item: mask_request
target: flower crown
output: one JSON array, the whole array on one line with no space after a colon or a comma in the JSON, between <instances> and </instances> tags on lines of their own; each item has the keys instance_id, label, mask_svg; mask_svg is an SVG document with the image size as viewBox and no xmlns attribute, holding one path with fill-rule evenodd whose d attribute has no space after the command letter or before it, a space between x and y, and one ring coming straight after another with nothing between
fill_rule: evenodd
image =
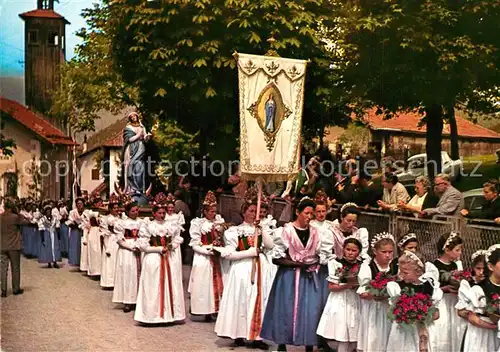
<instances>
[{"instance_id":1,"label":"flower crown","mask_svg":"<svg viewBox=\"0 0 500 352\"><path fill-rule=\"evenodd\" d=\"M487 252L488 254L488 250L479 250L475 252L471 255L471 260L474 261L477 257L481 256L485 256L486 257Z\"/></svg>"},{"instance_id":2,"label":"flower crown","mask_svg":"<svg viewBox=\"0 0 500 352\"><path fill-rule=\"evenodd\" d=\"M120 199L118 195L115 193L111 193L109 197L108 204L118 204L120 203Z\"/></svg>"},{"instance_id":3,"label":"flower crown","mask_svg":"<svg viewBox=\"0 0 500 352\"><path fill-rule=\"evenodd\" d=\"M416 240L417 238L416 234L414 233L410 233L405 236L398 242L398 246L401 248L408 242L413 239Z\"/></svg>"},{"instance_id":4,"label":"flower crown","mask_svg":"<svg viewBox=\"0 0 500 352\"><path fill-rule=\"evenodd\" d=\"M374 236L374 237L371 242L371 247L372 249L375 248L376 244L382 240L385 239L389 239L393 242L395 242L393 235L387 232L383 232Z\"/></svg>"},{"instance_id":5,"label":"flower crown","mask_svg":"<svg viewBox=\"0 0 500 352\"><path fill-rule=\"evenodd\" d=\"M209 207L217 205L217 199L213 191L208 191L203 201L203 206L209 206Z\"/></svg>"},{"instance_id":6,"label":"flower crown","mask_svg":"<svg viewBox=\"0 0 500 352\"><path fill-rule=\"evenodd\" d=\"M149 203L151 205L149 206L161 208L166 207L167 204L169 199L162 191L155 196L154 200Z\"/></svg>"},{"instance_id":7,"label":"flower crown","mask_svg":"<svg viewBox=\"0 0 500 352\"><path fill-rule=\"evenodd\" d=\"M250 204L254 203L257 204L258 192L257 188L253 187L251 187L247 189L245 193L244 198L245 203Z\"/></svg>"},{"instance_id":8,"label":"flower crown","mask_svg":"<svg viewBox=\"0 0 500 352\"><path fill-rule=\"evenodd\" d=\"M500 244L496 244L489 247L485 254L485 260L487 264L489 262L489 258L496 250L500 250Z\"/></svg>"},{"instance_id":9,"label":"flower crown","mask_svg":"<svg viewBox=\"0 0 500 352\"><path fill-rule=\"evenodd\" d=\"M340 208L340 213L341 213L346 209L352 207L356 208L358 207L356 203L350 202L346 203Z\"/></svg>"},{"instance_id":10,"label":"flower crown","mask_svg":"<svg viewBox=\"0 0 500 352\"><path fill-rule=\"evenodd\" d=\"M307 196L303 196L305 197L301 198L298 204L299 206L303 201L307 200L309 200L313 201L312 198L311 198Z\"/></svg>"},{"instance_id":11,"label":"flower crown","mask_svg":"<svg viewBox=\"0 0 500 352\"><path fill-rule=\"evenodd\" d=\"M416 262L419 267L424 268L424 264L419 257L412 252L410 251L406 251L406 249L403 253L403 255L404 255L410 259Z\"/></svg>"},{"instance_id":12,"label":"flower crown","mask_svg":"<svg viewBox=\"0 0 500 352\"><path fill-rule=\"evenodd\" d=\"M455 232L451 232L450 235L445 242L442 249L443 251L450 246L451 243L453 239L459 237L459 235Z\"/></svg>"},{"instance_id":13,"label":"flower crown","mask_svg":"<svg viewBox=\"0 0 500 352\"><path fill-rule=\"evenodd\" d=\"M125 207L135 202L129 194L122 194L121 199L120 198L121 204Z\"/></svg>"},{"instance_id":14,"label":"flower crown","mask_svg":"<svg viewBox=\"0 0 500 352\"><path fill-rule=\"evenodd\" d=\"M328 205L328 197L326 193L323 189L321 189L317 191L315 196L314 201L317 204L322 203L326 205Z\"/></svg>"}]
</instances>

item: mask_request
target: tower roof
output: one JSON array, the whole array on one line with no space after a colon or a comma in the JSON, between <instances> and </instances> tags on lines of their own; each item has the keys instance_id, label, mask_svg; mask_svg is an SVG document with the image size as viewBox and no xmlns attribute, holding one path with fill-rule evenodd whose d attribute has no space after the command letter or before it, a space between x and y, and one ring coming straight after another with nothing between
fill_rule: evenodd
<instances>
[{"instance_id":1,"label":"tower roof","mask_svg":"<svg viewBox=\"0 0 500 352\"><path fill-rule=\"evenodd\" d=\"M37 9L26 12L25 12L19 15L24 21L28 18L41 18L56 19L60 19L64 20L65 24L69 24L71 23L64 18L64 17L53 10L49 9Z\"/></svg>"}]
</instances>

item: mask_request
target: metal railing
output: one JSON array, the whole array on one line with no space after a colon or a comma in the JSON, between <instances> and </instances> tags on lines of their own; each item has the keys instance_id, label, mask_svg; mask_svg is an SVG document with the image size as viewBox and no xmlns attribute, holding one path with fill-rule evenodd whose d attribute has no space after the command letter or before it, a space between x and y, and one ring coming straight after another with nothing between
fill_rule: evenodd
<instances>
[{"instance_id":1,"label":"metal railing","mask_svg":"<svg viewBox=\"0 0 500 352\"><path fill-rule=\"evenodd\" d=\"M464 241L462 259L464 266L469 267L471 263L470 257L477 249L486 249L493 244L500 243L500 227L492 221L480 220L469 220L459 217L438 216L433 219L425 219L394 213L381 212L374 209L361 210L356 226L367 228L371 238L376 234L384 231L392 233L397 241L410 232L416 233L418 237L421 251L425 260L432 261L438 257L437 243L441 234L453 232L458 232ZM219 213L229 222L238 223L242 222L241 211L242 200L231 195L220 195L219 200ZM278 199L272 202L270 212L276 220L290 221L292 219L283 219L281 215L287 204L284 200Z\"/></svg>"}]
</instances>

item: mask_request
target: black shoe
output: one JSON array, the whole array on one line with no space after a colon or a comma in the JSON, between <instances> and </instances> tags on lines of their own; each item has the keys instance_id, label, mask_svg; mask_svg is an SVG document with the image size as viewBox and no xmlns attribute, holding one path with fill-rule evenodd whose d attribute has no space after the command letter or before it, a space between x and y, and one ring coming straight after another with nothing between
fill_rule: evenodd
<instances>
[{"instance_id":1,"label":"black shoe","mask_svg":"<svg viewBox=\"0 0 500 352\"><path fill-rule=\"evenodd\" d=\"M2 290L1 293L1 297L7 297L7 292Z\"/></svg>"},{"instance_id":2,"label":"black shoe","mask_svg":"<svg viewBox=\"0 0 500 352\"><path fill-rule=\"evenodd\" d=\"M277 351L282 352L286 352L287 350L286 346L285 344L282 344L278 345Z\"/></svg>"},{"instance_id":3,"label":"black shoe","mask_svg":"<svg viewBox=\"0 0 500 352\"><path fill-rule=\"evenodd\" d=\"M252 341L250 344L250 348L254 349L267 350L269 349L269 345L268 345L262 341L258 340L260 341Z\"/></svg>"},{"instance_id":4,"label":"black shoe","mask_svg":"<svg viewBox=\"0 0 500 352\"><path fill-rule=\"evenodd\" d=\"M50 263L49 262L47 268L52 268L52 264Z\"/></svg>"},{"instance_id":5,"label":"black shoe","mask_svg":"<svg viewBox=\"0 0 500 352\"><path fill-rule=\"evenodd\" d=\"M205 318L204 321L207 322L212 322L212 318L211 314L207 314L206 316L205 314Z\"/></svg>"},{"instance_id":6,"label":"black shoe","mask_svg":"<svg viewBox=\"0 0 500 352\"><path fill-rule=\"evenodd\" d=\"M132 309L131 305L126 304L123 309L124 312L127 313L131 311Z\"/></svg>"},{"instance_id":7,"label":"black shoe","mask_svg":"<svg viewBox=\"0 0 500 352\"><path fill-rule=\"evenodd\" d=\"M241 347L245 346L245 342L243 338L238 338L234 340L233 347Z\"/></svg>"},{"instance_id":8,"label":"black shoe","mask_svg":"<svg viewBox=\"0 0 500 352\"><path fill-rule=\"evenodd\" d=\"M14 296L15 295L20 295L24 293L24 289L17 289L19 290L13 291Z\"/></svg>"},{"instance_id":9,"label":"black shoe","mask_svg":"<svg viewBox=\"0 0 500 352\"><path fill-rule=\"evenodd\" d=\"M57 269L59 269L59 264L58 266L57 262L54 262L53 267Z\"/></svg>"}]
</instances>

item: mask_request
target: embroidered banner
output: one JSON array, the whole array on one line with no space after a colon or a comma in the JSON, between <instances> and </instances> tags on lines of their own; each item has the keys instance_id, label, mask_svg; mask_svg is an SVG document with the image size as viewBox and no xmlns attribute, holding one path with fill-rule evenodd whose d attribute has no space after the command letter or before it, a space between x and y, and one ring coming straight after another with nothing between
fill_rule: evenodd
<instances>
[{"instance_id":1,"label":"embroidered banner","mask_svg":"<svg viewBox=\"0 0 500 352\"><path fill-rule=\"evenodd\" d=\"M286 181L294 178L299 169L299 160L305 75L307 61L268 56L261 56L237 53L235 56L238 62L240 123L240 169L242 178L248 180L254 180L261 178L265 181Z\"/></svg>"}]
</instances>

